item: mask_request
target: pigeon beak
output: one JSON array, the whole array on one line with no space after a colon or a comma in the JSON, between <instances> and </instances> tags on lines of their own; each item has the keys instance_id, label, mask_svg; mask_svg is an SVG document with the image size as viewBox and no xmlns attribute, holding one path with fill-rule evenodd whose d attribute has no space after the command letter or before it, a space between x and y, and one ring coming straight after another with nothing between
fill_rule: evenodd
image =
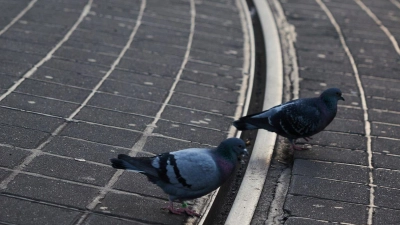
<instances>
[{"instance_id":1,"label":"pigeon beak","mask_svg":"<svg viewBox=\"0 0 400 225\"><path fill-rule=\"evenodd\" d=\"M242 156L243 155L248 156L249 154L247 150L248 149L244 149Z\"/></svg>"},{"instance_id":2,"label":"pigeon beak","mask_svg":"<svg viewBox=\"0 0 400 225\"><path fill-rule=\"evenodd\" d=\"M341 96L340 99L344 101L346 100Z\"/></svg>"}]
</instances>

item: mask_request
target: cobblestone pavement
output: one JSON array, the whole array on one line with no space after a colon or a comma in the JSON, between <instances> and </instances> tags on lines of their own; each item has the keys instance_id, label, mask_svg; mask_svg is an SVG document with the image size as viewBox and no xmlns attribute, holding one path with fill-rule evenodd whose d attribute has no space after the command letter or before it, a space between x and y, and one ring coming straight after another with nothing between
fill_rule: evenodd
<instances>
[{"instance_id":1,"label":"cobblestone pavement","mask_svg":"<svg viewBox=\"0 0 400 225\"><path fill-rule=\"evenodd\" d=\"M189 147L214 146L227 137L234 116L238 109L238 100L243 80L248 77L241 71L245 60L243 21L237 1L231 0L114 0L110 1L100 0L0 0L0 182L0 223L13 224L183 224L188 217L172 215L160 208L167 204L167 196L157 187L138 174L118 172L109 166L109 159L120 153L149 156L162 152Z\"/></svg>"},{"instance_id":2,"label":"cobblestone pavement","mask_svg":"<svg viewBox=\"0 0 400 225\"><path fill-rule=\"evenodd\" d=\"M281 222L288 225L357 224L375 224L379 225L400 224L400 116L399 89L400 81L399 70L400 12L400 2L396 0L279 0L288 24L292 24L296 35L295 47L299 74L299 97L314 97L328 87L339 87L343 91L346 101L340 103L337 117L327 129L314 137L311 142L312 150L295 152L289 187L284 206L286 221Z\"/></svg>"}]
</instances>

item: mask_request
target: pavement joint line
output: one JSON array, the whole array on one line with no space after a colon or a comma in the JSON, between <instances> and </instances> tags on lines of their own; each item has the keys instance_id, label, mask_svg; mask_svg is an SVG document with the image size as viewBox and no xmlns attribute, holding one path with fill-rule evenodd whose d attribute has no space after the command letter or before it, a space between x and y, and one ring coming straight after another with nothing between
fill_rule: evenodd
<instances>
[{"instance_id":1,"label":"pavement joint line","mask_svg":"<svg viewBox=\"0 0 400 225\"><path fill-rule=\"evenodd\" d=\"M356 63L348 47L343 34L339 25L336 21L334 17L326 5L320 0L315 0L328 17L338 34L341 44L347 55L351 63L354 74L359 91L361 100L364 117L365 129L365 136L367 139L367 149L368 157L369 175L370 193L368 214L367 225L373 225L373 217L375 205L374 200L375 202L375 190L373 186L374 182L373 172L374 168L373 163L373 159L371 139L371 126L370 122L368 118L368 110L366 98L366 95L364 91Z\"/></svg>"},{"instance_id":2,"label":"pavement joint line","mask_svg":"<svg viewBox=\"0 0 400 225\"><path fill-rule=\"evenodd\" d=\"M28 4L16 17L12 19L12 21L8 24L1 30L0 31L0 36L4 33L20 19L34 6L37 1L38 0L31 0Z\"/></svg>"},{"instance_id":3,"label":"pavement joint line","mask_svg":"<svg viewBox=\"0 0 400 225\"><path fill-rule=\"evenodd\" d=\"M232 118L234 117L221 113L220 113L198 109L190 108L178 105L166 104L171 107L182 108L187 110L199 112L209 114L226 117L227 118ZM17 91L14 92L23 95L35 97L52 100L68 103L72 104L79 105L79 103L66 100L58 99L50 97L36 95ZM137 98L128 96L118 95L111 93L98 91L97 93L99 93L118 97L132 99L145 102L157 104L161 104L160 102L150 101L151 100L141 99ZM109 110L113 110L114 109L107 108L97 107L94 105L88 105L86 106L95 107L101 109ZM143 116L145 115L138 114L137 115ZM127 113L129 112L124 112Z\"/></svg>"},{"instance_id":4,"label":"pavement joint line","mask_svg":"<svg viewBox=\"0 0 400 225\"><path fill-rule=\"evenodd\" d=\"M344 183L355 184L363 186L370 186L371 188L371 185L367 183L363 182L357 182L345 180L342 180L330 178L325 177L313 176L306 175L293 173L292 176L294 176L307 177L321 180L325 180L337 182ZM375 187L378 185L373 185L373 187Z\"/></svg>"},{"instance_id":5,"label":"pavement joint line","mask_svg":"<svg viewBox=\"0 0 400 225\"><path fill-rule=\"evenodd\" d=\"M367 204L359 203L347 201L334 199L332 198L319 197L311 195L299 194L288 193L288 195L294 196L303 197L314 199L330 201L341 203L352 205L364 206L368 208L370 206ZM376 208L381 208L383 207L375 206L373 207Z\"/></svg>"},{"instance_id":6,"label":"pavement joint line","mask_svg":"<svg viewBox=\"0 0 400 225\"><path fill-rule=\"evenodd\" d=\"M350 166L360 167L364 168L368 168L368 166L358 164L346 163L341 162L327 161L315 159L303 159L297 158L294 160L299 160L312 162L316 162L328 164L334 164Z\"/></svg>"},{"instance_id":7,"label":"pavement joint line","mask_svg":"<svg viewBox=\"0 0 400 225\"><path fill-rule=\"evenodd\" d=\"M374 21L386 35L392 43L393 46L396 52L400 55L400 49L398 43L396 39L391 33L387 27L383 25L383 24L373 12L360 0L353 0L369 15L367 16L371 17ZM398 7L399 7L396 3L395 1L391 0L392 3Z\"/></svg>"},{"instance_id":8,"label":"pavement joint line","mask_svg":"<svg viewBox=\"0 0 400 225\"><path fill-rule=\"evenodd\" d=\"M339 224L346 225L356 225L358 224L347 223L338 221L336 223L335 222L336 221L331 221L325 220L315 219L306 217L296 216L291 216L291 218L298 218L311 221L315 221L325 223L330 223L334 222L335 224L337 223Z\"/></svg>"},{"instance_id":9,"label":"pavement joint line","mask_svg":"<svg viewBox=\"0 0 400 225\"><path fill-rule=\"evenodd\" d=\"M105 187L93 184L85 183L77 181L60 178L41 174L27 171L17 171L21 174L42 178L50 180L60 181L64 183L72 184L87 187L93 188L101 191L105 191L115 193L133 196L144 198L152 199L156 199L166 201L169 199L165 198L159 197L142 194L139 194L127 191L120 190L111 188L112 187ZM18 170L1 167L0 168L0 169L13 172L15 172ZM7 192L3 192L0 194L5 193L9 193Z\"/></svg>"},{"instance_id":10,"label":"pavement joint line","mask_svg":"<svg viewBox=\"0 0 400 225\"><path fill-rule=\"evenodd\" d=\"M242 81L241 88L240 88L234 118L237 119L242 115L246 115L250 104L250 97L252 93L253 88L255 65L255 42L251 16L248 10L247 3L243 0L235 0L235 4L239 11L239 17L240 17L243 35L243 52ZM202 210L202 216L197 225L203 225L219 191L219 187L216 190L211 193L209 198L207 202ZM235 137L240 138L242 132L237 130L231 125L228 133L228 137L232 136L236 133ZM193 219L191 222L193 223Z\"/></svg>"},{"instance_id":11,"label":"pavement joint line","mask_svg":"<svg viewBox=\"0 0 400 225\"><path fill-rule=\"evenodd\" d=\"M271 161L277 135L265 130L258 130L252 153L250 157L248 165L241 184L234 202L224 225L245 224L250 224L256 207L258 203L264 184ZM263 111L275 106L281 104L283 93L283 70L282 53L278 30L271 10L268 4L265 0L254 0L253 2L256 8L264 37L266 57L266 83L263 106Z\"/></svg>"},{"instance_id":12,"label":"pavement joint line","mask_svg":"<svg viewBox=\"0 0 400 225\"><path fill-rule=\"evenodd\" d=\"M25 79L31 77L37 70L42 65L53 57L54 52L58 50L70 37L89 12L91 7L92 3L93 0L89 0L87 4L85 5L79 18L78 19L63 38L48 52L44 58L37 63L27 72L12 86L5 93L0 96L0 101L1 101L17 88Z\"/></svg>"}]
</instances>

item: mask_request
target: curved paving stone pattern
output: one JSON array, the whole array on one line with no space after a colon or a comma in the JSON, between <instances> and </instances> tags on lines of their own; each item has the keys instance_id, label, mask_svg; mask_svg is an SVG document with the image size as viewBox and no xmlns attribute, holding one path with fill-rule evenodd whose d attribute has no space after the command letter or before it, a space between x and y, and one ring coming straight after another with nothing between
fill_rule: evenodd
<instances>
[{"instance_id":1,"label":"curved paving stone pattern","mask_svg":"<svg viewBox=\"0 0 400 225\"><path fill-rule=\"evenodd\" d=\"M203 1L185 0L117 0L113 1L99 0L30 0L0 0L0 147L0 209L0 223L15 224L160 224L183 224L188 217L172 215L159 209L167 203L167 196L157 187L138 174L116 172L109 164L109 159L120 153L150 156L162 152L189 147L214 146L227 137L236 108L243 77L243 33L238 9L234 0Z\"/></svg>"},{"instance_id":2,"label":"curved paving stone pattern","mask_svg":"<svg viewBox=\"0 0 400 225\"><path fill-rule=\"evenodd\" d=\"M323 88L335 86L340 87L345 95L346 102L340 102L337 117L329 127L311 141L312 151L295 151L291 182L284 208L289 215L284 224L332 224L336 223L361 224L398 224L400 220L399 189L400 168L399 147L400 141L399 118L399 78L398 67L399 52L396 44L400 39L399 33L400 3L396 0L381 1L365 0L337 0L333 1L307 0L279 0L287 20L294 27L297 35L295 45L299 69L300 83L300 97L316 96ZM363 103L361 89L364 93L365 105ZM340 35L334 25L334 22L340 30ZM357 83L357 76L359 77L361 88ZM364 112L368 119L366 123ZM369 135L371 142L367 141ZM341 36L346 46L341 41Z\"/></svg>"}]
</instances>

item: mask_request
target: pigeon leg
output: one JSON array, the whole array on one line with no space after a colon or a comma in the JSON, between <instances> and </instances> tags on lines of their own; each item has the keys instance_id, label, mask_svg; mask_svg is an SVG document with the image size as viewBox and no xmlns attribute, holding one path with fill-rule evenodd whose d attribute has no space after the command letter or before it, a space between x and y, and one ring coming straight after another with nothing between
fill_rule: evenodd
<instances>
[{"instance_id":1,"label":"pigeon leg","mask_svg":"<svg viewBox=\"0 0 400 225\"><path fill-rule=\"evenodd\" d=\"M311 137L304 137L303 139L308 142L314 138Z\"/></svg>"},{"instance_id":2,"label":"pigeon leg","mask_svg":"<svg viewBox=\"0 0 400 225\"><path fill-rule=\"evenodd\" d=\"M173 201L169 201L169 204L167 208L168 209L170 213L180 215L183 213L185 213L191 216L193 216L200 217L201 215L195 212L195 211L188 208L187 209L187 204L184 202L182 202L182 208L174 208L173 205Z\"/></svg>"},{"instance_id":3,"label":"pigeon leg","mask_svg":"<svg viewBox=\"0 0 400 225\"><path fill-rule=\"evenodd\" d=\"M169 203L168 207L165 209L168 209L170 213L174 214L181 215L183 211L180 209L175 209L173 206L173 201L170 200Z\"/></svg>"},{"instance_id":4,"label":"pigeon leg","mask_svg":"<svg viewBox=\"0 0 400 225\"><path fill-rule=\"evenodd\" d=\"M182 210L187 214L191 216L193 216L200 217L201 215L197 213L193 210L192 210L187 207L187 203L186 203L182 201L182 209L179 210Z\"/></svg>"},{"instance_id":5,"label":"pigeon leg","mask_svg":"<svg viewBox=\"0 0 400 225\"><path fill-rule=\"evenodd\" d=\"M297 139L289 139L289 141L291 145L293 150L299 150L297 151L303 150L307 150L307 148L303 148L298 146L296 146L295 141Z\"/></svg>"}]
</instances>

